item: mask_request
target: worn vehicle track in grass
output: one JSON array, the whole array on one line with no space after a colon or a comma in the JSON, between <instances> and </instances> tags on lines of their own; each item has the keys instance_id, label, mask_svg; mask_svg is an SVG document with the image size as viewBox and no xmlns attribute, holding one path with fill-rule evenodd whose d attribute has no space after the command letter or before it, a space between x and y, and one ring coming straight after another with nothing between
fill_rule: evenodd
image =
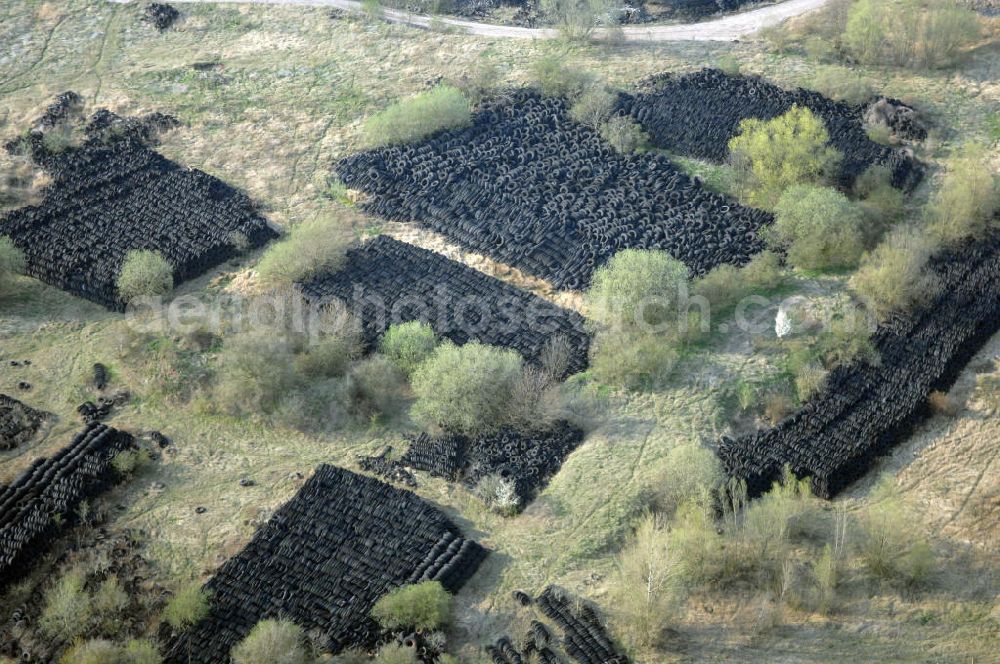
<instances>
[{"instance_id":1,"label":"worn vehicle track in grass","mask_svg":"<svg viewBox=\"0 0 1000 664\"><path fill-rule=\"evenodd\" d=\"M741 38L823 6L827 0L790 0L779 4L767 6L754 10L691 24L654 26L628 26L610 33L603 30L596 30L593 38L601 40L615 40L623 37L626 41L645 42L688 41L729 41ZM531 28L494 25L452 18L426 16L393 9L382 9L383 18L389 22L427 29L433 25L460 31L469 35L502 38L537 39L553 39L559 36L558 30L551 28ZM351 11L364 11L363 3L353 0L211 0L217 3L266 4L324 6ZM176 0L180 2L204 2L207 0ZM113 2L126 2L129 0L109 0Z\"/></svg>"}]
</instances>

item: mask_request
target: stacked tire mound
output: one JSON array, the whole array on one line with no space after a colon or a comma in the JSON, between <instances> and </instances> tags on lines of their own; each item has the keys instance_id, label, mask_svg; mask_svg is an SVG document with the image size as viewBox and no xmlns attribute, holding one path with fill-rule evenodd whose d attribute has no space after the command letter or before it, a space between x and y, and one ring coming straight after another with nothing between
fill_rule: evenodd
<instances>
[{"instance_id":1,"label":"stacked tire mound","mask_svg":"<svg viewBox=\"0 0 1000 664\"><path fill-rule=\"evenodd\" d=\"M327 636L333 653L350 647L374 645L380 630L368 615L376 600L396 587L425 580L439 580L448 591L457 591L474 573L488 552L475 542L462 537L457 527L439 510L407 491L397 489L380 481L328 465L321 465L292 500L279 509L239 554L229 560L205 586L212 596L210 615L179 636L170 638L165 657L169 664L216 664L229 661L229 651L263 618L288 618L309 631L315 630Z\"/></svg>"},{"instance_id":2,"label":"stacked tire mound","mask_svg":"<svg viewBox=\"0 0 1000 664\"><path fill-rule=\"evenodd\" d=\"M179 18L180 14L175 8L170 5L162 3L150 3L146 8L143 18L161 32L167 30Z\"/></svg>"},{"instance_id":3,"label":"stacked tire mound","mask_svg":"<svg viewBox=\"0 0 1000 664\"><path fill-rule=\"evenodd\" d=\"M14 581L39 559L60 529L55 515L71 516L81 501L94 497L109 488L116 476L111 462L118 453L135 446L134 439L130 434L99 424L92 424L75 436L70 443L51 458L39 458L9 485L0 490L0 589Z\"/></svg>"},{"instance_id":4,"label":"stacked tire mound","mask_svg":"<svg viewBox=\"0 0 1000 664\"><path fill-rule=\"evenodd\" d=\"M21 208L0 216L0 234L7 235L25 253L28 275L114 310L123 310L125 305L117 293L116 281L126 254L133 250L157 250L173 267L175 284L194 277L234 256L233 237L240 233L255 247L276 236L247 196L202 171L184 168L152 150L145 141L153 127L170 123L166 116L151 116L139 123L124 123L124 131L110 143L92 136L83 146L47 156L41 148L41 133L33 133L28 139L33 153L53 178L40 205ZM96 136L108 127L122 124L99 112L87 129Z\"/></svg>"},{"instance_id":5,"label":"stacked tire mound","mask_svg":"<svg viewBox=\"0 0 1000 664\"><path fill-rule=\"evenodd\" d=\"M911 190L923 177L923 169L907 150L879 145L868 138L862 119L866 108L831 100L816 92L803 89L786 90L755 76L731 76L716 69L706 69L696 73L679 76L667 74L657 76L648 83L646 91L633 94L621 94L619 101L620 111L630 115L643 126L656 146L670 152L721 163L729 157L728 142L736 134L741 121L750 118L769 120L786 113L793 105L808 108L824 120L833 146L843 153L840 176L841 184L848 185L871 165L880 164L892 169L894 186Z\"/></svg>"},{"instance_id":6,"label":"stacked tire mound","mask_svg":"<svg viewBox=\"0 0 1000 664\"><path fill-rule=\"evenodd\" d=\"M461 481L469 488L473 488L486 476L497 475L513 483L519 500L519 506L523 508L560 468L564 460L583 440L583 431L565 422L559 422L549 430L541 433L527 433L505 427L496 433L470 438L454 435L434 438L424 434L411 439L411 446L399 461L403 466L418 469L446 479Z\"/></svg>"},{"instance_id":7,"label":"stacked tire mound","mask_svg":"<svg viewBox=\"0 0 1000 664\"><path fill-rule=\"evenodd\" d=\"M341 271L322 275L300 286L304 296L313 301L341 300L361 323L366 343L373 347L390 324L422 319L432 326L437 334L460 345L474 340L487 344L514 349L530 362L537 363L546 347L553 340L561 337L570 347L569 374L586 369L589 341L584 319L579 315L438 254L380 235L348 253L346 265Z\"/></svg>"},{"instance_id":8,"label":"stacked tire mound","mask_svg":"<svg viewBox=\"0 0 1000 664\"><path fill-rule=\"evenodd\" d=\"M880 365L857 364L832 371L825 390L800 410L771 429L735 440L724 438L717 450L729 475L747 480L750 495L757 495L769 489L787 463L798 477L810 477L815 493L829 499L865 473L878 459L908 435L914 426L929 414L928 397L933 390L948 390L966 364L1000 325L1000 234L987 239L974 242L936 257L931 263L941 282L941 295L911 315L882 326L872 338L881 356Z\"/></svg>"},{"instance_id":9,"label":"stacked tire mound","mask_svg":"<svg viewBox=\"0 0 1000 664\"><path fill-rule=\"evenodd\" d=\"M561 629L564 635L561 641L562 648L573 660L582 664L628 664L628 658L619 652L610 638L594 608L587 603L575 601L559 588L549 586L533 603L530 597L519 591L515 593L523 607L534 603L546 617ZM509 637L502 637L486 649L494 664L519 664L530 661L556 664L564 661L555 653L557 643L546 624L534 619L519 651Z\"/></svg>"},{"instance_id":10,"label":"stacked tire mound","mask_svg":"<svg viewBox=\"0 0 1000 664\"><path fill-rule=\"evenodd\" d=\"M72 91L67 91L56 96L52 104L48 106L42 116L36 122L33 128L37 131L49 130L66 121L83 108L84 101L80 95Z\"/></svg>"},{"instance_id":11,"label":"stacked tire mound","mask_svg":"<svg viewBox=\"0 0 1000 664\"><path fill-rule=\"evenodd\" d=\"M12 450L32 440L41 428L44 422L49 419L51 415L28 406L16 399L0 393L0 451Z\"/></svg>"},{"instance_id":12,"label":"stacked tire mound","mask_svg":"<svg viewBox=\"0 0 1000 664\"><path fill-rule=\"evenodd\" d=\"M763 248L757 231L773 219L768 213L740 206L728 198L708 192L660 155L620 155L592 129L570 120L564 100L540 98L532 92L520 91L482 105L467 128L441 132L417 144L389 147L348 157L337 164L337 173L346 186L371 194L366 210L395 221L414 221L443 234L463 246L547 280L557 288L580 289L588 287L593 271L618 251L626 248L665 249L699 275L722 263L742 265Z\"/></svg>"}]
</instances>

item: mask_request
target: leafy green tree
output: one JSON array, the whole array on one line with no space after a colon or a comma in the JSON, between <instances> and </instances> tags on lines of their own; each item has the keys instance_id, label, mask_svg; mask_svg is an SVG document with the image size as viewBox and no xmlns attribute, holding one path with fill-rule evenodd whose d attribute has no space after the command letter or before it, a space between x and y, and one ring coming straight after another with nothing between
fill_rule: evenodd
<instances>
[{"instance_id":1,"label":"leafy green tree","mask_svg":"<svg viewBox=\"0 0 1000 664\"><path fill-rule=\"evenodd\" d=\"M135 250L127 253L117 280L117 286L119 295L124 302L129 302L138 297L161 295L170 291L173 287L173 268L157 251Z\"/></svg>"},{"instance_id":2,"label":"leafy green tree","mask_svg":"<svg viewBox=\"0 0 1000 664\"><path fill-rule=\"evenodd\" d=\"M231 656L234 664L308 664L313 660L306 646L306 639L302 628L288 620L269 620L259 621L247 636L232 649Z\"/></svg>"},{"instance_id":3,"label":"leafy green tree","mask_svg":"<svg viewBox=\"0 0 1000 664\"><path fill-rule=\"evenodd\" d=\"M828 180L834 175L841 156L837 150L829 145L829 134L822 120L806 107L793 106L787 113L771 120L747 119L740 124L740 134L731 139L729 147L739 184L749 204L772 210L786 189L794 185L806 183L820 184Z\"/></svg>"},{"instance_id":4,"label":"leafy green tree","mask_svg":"<svg viewBox=\"0 0 1000 664\"><path fill-rule=\"evenodd\" d=\"M431 631L444 627L450 620L453 598L438 581L427 581L419 583L400 587L379 599L372 609L372 615L384 629L409 628L426 631Z\"/></svg>"},{"instance_id":5,"label":"leafy green tree","mask_svg":"<svg viewBox=\"0 0 1000 664\"><path fill-rule=\"evenodd\" d=\"M336 271L343 265L347 251L355 239L348 222L338 217L319 217L302 223L292 229L279 241L271 245L258 263L257 274L262 283L270 287L288 287L297 282L301 282L321 273Z\"/></svg>"},{"instance_id":6,"label":"leafy green tree","mask_svg":"<svg viewBox=\"0 0 1000 664\"><path fill-rule=\"evenodd\" d=\"M379 113L371 117L364 123L363 130L366 141L370 146L375 146L407 143L415 141L442 130L463 127L471 124L471 111L469 102L459 89L448 85L439 85L431 90L419 94L409 99L398 101Z\"/></svg>"},{"instance_id":7,"label":"leafy green tree","mask_svg":"<svg viewBox=\"0 0 1000 664\"><path fill-rule=\"evenodd\" d=\"M437 345L438 340L431 326L421 321L413 321L390 326L381 340L380 349L398 368L408 375L412 374L421 363L429 357Z\"/></svg>"},{"instance_id":8,"label":"leafy green tree","mask_svg":"<svg viewBox=\"0 0 1000 664\"><path fill-rule=\"evenodd\" d=\"M586 300L589 316L602 326L628 328L660 325L668 321L671 312L687 282L688 268L664 251L626 249L615 254L606 264L595 271L590 289L586 292Z\"/></svg>"},{"instance_id":9,"label":"leafy green tree","mask_svg":"<svg viewBox=\"0 0 1000 664\"><path fill-rule=\"evenodd\" d=\"M775 223L768 235L772 246L786 249L789 262L796 267L807 269L826 269L846 267L856 264L864 250L864 215L862 209L834 189L807 184L791 186L781 197L775 210Z\"/></svg>"}]
</instances>

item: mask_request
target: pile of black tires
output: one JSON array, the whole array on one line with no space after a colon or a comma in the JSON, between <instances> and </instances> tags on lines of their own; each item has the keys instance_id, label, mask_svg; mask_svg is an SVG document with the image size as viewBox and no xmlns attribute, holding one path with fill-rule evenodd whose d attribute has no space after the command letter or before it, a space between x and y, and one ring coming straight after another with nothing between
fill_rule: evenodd
<instances>
[{"instance_id":1,"label":"pile of black tires","mask_svg":"<svg viewBox=\"0 0 1000 664\"><path fill-rule=\"evenodd\" d=\"M488 552L474 541L466 539L441 511L411 493L334 466L321 465L291 501L282 506L239 554L227 561L205 587L212 594L210 615L186 631L169 639L165 660L170 664L216 664L229 661L229 651L263 618L289 618L309 632L322 633L331 652L375 644L381 632L369 615L376 600L401 585L436 579L449 591L457 591L474 573Z\"/></svg>"},{"instance_id":2,"label":"pile of black tires","mask_svg":"<svg viewBox=\"0 0 1000 664\"><path fill-rule=\"evenodd\" d=\"M592 129L570 120L564 100L540 98L532 92L520 91L480 106L470 127L442 132L418 143L384 148L347 157L336 165L337 173L345 185L372 195L365 207L369 212L397 221L414 221L443 234L463 246L547 280L559 289L583 289L589 285L593 271L622 248L665 249L699 275L722 263L744 264L763 248L757 232L773 218L766 212L743 207L723 196L708 192L663 157L652 155L621 156Z\"/></svg>"},{"instance_id":3,"label":"pile of black tires","mask_svg":"<svg viewBox=\"0 0 1000 664\"><path fill-rule=\"evenodd\" d=\"M932 268L941 281L940 295L911 315L893 320L879 329L873 339L882 359L878 366L861 363L833 370L824 391L774 428L735 440L724 438L717 450L729 475L747 480L750 495L757 495L769 489L787 463L798 477L810 477L815 493L829 499L865 473L883 455L908 436L913 427L929 415L928 397L933 390L947 391L966 364L1000 327L1000 234L970 243L932 259Z\"/></svg>"},{"instance_id":4,"label":"pile of black tires","mask_svg":"<svg viewBox=\"0 0 1000 664\"><path fill-rule=\"evenodd\" d=\"M656 146L673 153L718 162L728 159L728 141L737 134L741 120L752 118L768 120L786 113L793 105L808 108L825 121L833 146L843 153L840 176L841 184L847 186L871 165L880 164L891 169L895 187L911 190L923 177L923 167L904 149L887 147L869 140L862 119L867 106L854 106L827 98L818 92L802 89L786 90L755 76L733 76L716 69L705 69L696 73L684 75L663 74L652 79L647 85L648 91L621 95L619 99L619 111L630 115L641 124Z\"/></svg>"},{"instance_id":5,"label":"pile of black tires","mask_svg":"<svg viewBox=\"0 0 1000 664\"><path fill-rule=\"evenodd\" d=\"M556 625L565 634L560 642L553 638L550 628L538 620L533 620L519 650L509 637L502 637L486 649L494 664L521 664L528 661L530 657L543 664L557 664L564 661L556 652L560 644L566 654L579 664L628 664L629 659L621 653L608 635L602 621L591 604L577 601L560 588L549 586L535 601L520 591L515 591L515 599L524 606L535 604L546 618Z\"/></svg>"},{"instance_id":6,"label":"pile of black tires","mask_svg":"<svg viewBox=\"0 0 1000 664\"><path fill-rule=\"evenodd\" d=\"M130 434L99 424L88 426L54 456L38 459L9 485L0 488L0 589L14 582L40 558L82 501L96 496L111 486L117 476L111 462L117 454L136 445Z\"/></svg>"},{"instance_id":7,"label":"pile of black tires","mask_svg":"<svg viewBox=\"0 0 1000 664\"><path fill-rule=\"evenodd\" d=\"M456 435L433 437L426 434L411 438L410 447L399 461L403 466L425 471L433 475L453 481L460 481L470 488L475 488L484 477L496 476L513 483L518 499L518 506L523 509L540 489L558 472L564 460L584 439L583 431L566 422L558 422L548 430L534 433L505 428L496 433L477 436L472 438Z\"/></svg>"},{"instance_id":8,"label":"pile of black tires","mask_svg":"<svg viewBox=\"0 0 1000 664\"><path fill-rule=\"evenodd\" d=\"M29 442L34 438L46 420L50 418L50 414L30 407L16 399L0 393L0 451L10 450Z\"/></svg>"},{"instance_id":9,"label":"pile of black tires","mask_svg":"<svg viewBox=\"0 0 1000 664\"><path fill-rule=\"evenodd\" d=\"M529 362L538 363L547 346L559 337L568 345L570 357L566 368L568 375L586 369L589 343L584 320L580 315L440 255L385 236L380 236L348 252L346 266L338 272L323 274L299 286L307 300L322 302L335 298L341 300L361 323L366 343L374 347L390 324L420 319L432 326L437 334L459 345L476 339L485 344L515 349Z\"/></svg>"},{"instance_id":10,"label":"pile of black tires","mask_svg":"<svg viewBox=\"0 0 1000 664\"><path fill-rule=\"evenodd\" d=\"M276 236L247 195L202 171L184 168L154 151L146 142L156 129L173 124L172 119L159 115L127 120L104 111L96 113L87 128L88 140L82 145L53 155L46 151L41 132L32 132L28 137L7 146L13 150L27 150L53 176L40 205L23 207L0 216L0 234L7 235L25 253L28 275L114 310L126 308L118 293L116 281L127 253L133 250L157 250L173 267L175 284L196 276L236 255L234 236L245 238L250 246L259 246Z\"/></svg>"},{"instance_id":11,"label":"pile of black tires","mask_svg":"<svg viewBox=\"0 0 1000 664\"><path fill-rule=\"evenodd\" d=\"M143 16L144 20L152 25L158 30L162 32L171 27L176 20L180 17L180 13L172 6L164 3L150 3L146 8Z\"/></svg>"}]
</instances>

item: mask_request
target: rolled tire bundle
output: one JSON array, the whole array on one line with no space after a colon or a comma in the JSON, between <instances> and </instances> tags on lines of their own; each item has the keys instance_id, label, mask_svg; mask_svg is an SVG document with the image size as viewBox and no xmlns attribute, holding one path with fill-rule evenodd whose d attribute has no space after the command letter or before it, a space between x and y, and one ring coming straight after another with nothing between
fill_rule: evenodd
<instances>
[{"instance_id":1,"label":"rolled tire bundle","mask_svg":"<svg viewBox=\"0 0 1000 664\"><path fill-rule=\"evenodd\" d=\"M800 88L786 90L755 76L730 75L715 69L705 69L692 74L679 75L661 74L649 80L641 93L620 95L618 109L638 121L656 146L673 153L721 163L729 157L728 142L738 134L740 121L751 118L770 120L785 113L795 105L808 108L823 120L829 132L831 144L843 154L839 175L840 185L848 186L871 165L885 165L892 171L894 187L912 190L923 178L924 168L905 150L879 145L869 138L862 120L866 108L832 100L816 92Z\"/></svg>"},{"instance_id":2,"label":"rolled tire bundle","mask_svg":"<svg viewBox=\"0 0 1000 664\"><path fill-rule=\"evenodd\" d=\"M26 258L26 274L113 310L125 310L115 284L127 254L134 250L158 251L173 268L175 285L194 277L236 255L233 237L244 236L251 247L258 247L277 236L247 196L201 171L185 168L163 157L148 145L157 132L177 124L174 119L158 114L127 120L101 110L91 118L84 144L53 155L46 151L40 133L33 132L18 145L8 145L8 149L18 149L23 142L31 149L34 160L52 176L52 183L44 188L40 205L18 208L0 216L0 225Z\"/></svg>"},{"instance_id":3,"label":"rolled tire bundle","mask_svg":"<svg viewBox=\"0 0 1000 664\"><path fill-rule=\"evenodd\" d=\"M871 338L882 360L877 365L858 363L838 368L830 374L825 388L799 411L779 423L776 427L737 439L723 438L717 451L729 476L746 480L751 497L767 491L786 465L800 478L810 477L815 494L830 499L864 474L929 415L928 397L932 391L947 391L967 363L1000 327L1000 233L982 240L968 241L931 259L930 268L942 285L937 296L910 314L896 317L880 327Z\"/></svg>"},{"instance_id":4,"label":"rolled tire bundle","mask_svg":"<svg viewBox=\"0 0 1000 664\"><path fill-rule=\"evenodd\" d=\"M380 236L348 252L346 265L338 272L319 275L298 287L310 302L342 301L361 323L364 339L369 348L374 348L390 324L421 320L431 325L436 334L461 345L473 340L518 351L528 362L539 364L548 345L558 338L566 342L570 352L567 375L586 369L590 338L582 316L440 255L384 236Z\"/></svg>"},{"instance_id":5,"label":"rolled tire bundle","mask_svg":"<svg viewBox=\"0 0 1000 664\"><path fill-rule=\"evenodd\" d=\"M91 424L73 438L71 442L51 458L39 458L9 485L0 490L0 589L17 580L48 548L64 522L53 519L54 515L71 516L81 501L97 496L111 486L117 475L112 466L112 461L117 454L135 446L134 439L130 434L99 424Z\"/></svg>"},{"instance_id":6,"label":"rolled tire bundle","mask_svg":"<svg viewBox=\"0 0 1000 664\"><path fill-rule=\"evenodd\" d=\"M290 501L278 509L241 552L225 563L205 587L212 597L209 616L182 633L168 636L164 660L169 664L215 664L228 661L231 648L246 636L258 621L269 618L288 618L307 631L322 635L334 653L353 647L374 648L382 632L369 613L377 600L397 587L427 579L440 581L449 592L456 592L475 572L488 553L475 542L463 538L457 527L439 510L412 494L372 478L323 464Z\"/></svg>"},{"instance_id":7,"label":"rolled tire bundle","mask_svg":"<svg viewBox=\"0 0 1000 664\"><path fill-rule=\"evenodd\" d=\"M536 603L546 617L550 619L562 629L564 634L563 645L568 655L581 664L628 664L629 660L626 656L618 652L598 616L588 604L581 604L578 609L558 588L550 586L537 598Z\"/></svg>"},{"instance_id":8,"label":"rolled tire bundle","mask_svg":"<svg viewBox=\"0 0 1000 664\"><path fill-rule=\"evenodd\" d=\"M559 289L585 289L589 284L594 270L619 251L628 248L666 250L699 275L723 263L743 265L764 247L756 232L773 220L770 214L738 205L730 199L706 190L659 155L620 155L595 131L570 119L566 101L540 98L532 92L518 91L508 98L483 103L469 127L441 132L415 144L383 148L345 158L335 166L342 183L371 195L365 210L395 221L412 221L441 233L465 247L545 279Z\"/></svg>"}]
</instances>

